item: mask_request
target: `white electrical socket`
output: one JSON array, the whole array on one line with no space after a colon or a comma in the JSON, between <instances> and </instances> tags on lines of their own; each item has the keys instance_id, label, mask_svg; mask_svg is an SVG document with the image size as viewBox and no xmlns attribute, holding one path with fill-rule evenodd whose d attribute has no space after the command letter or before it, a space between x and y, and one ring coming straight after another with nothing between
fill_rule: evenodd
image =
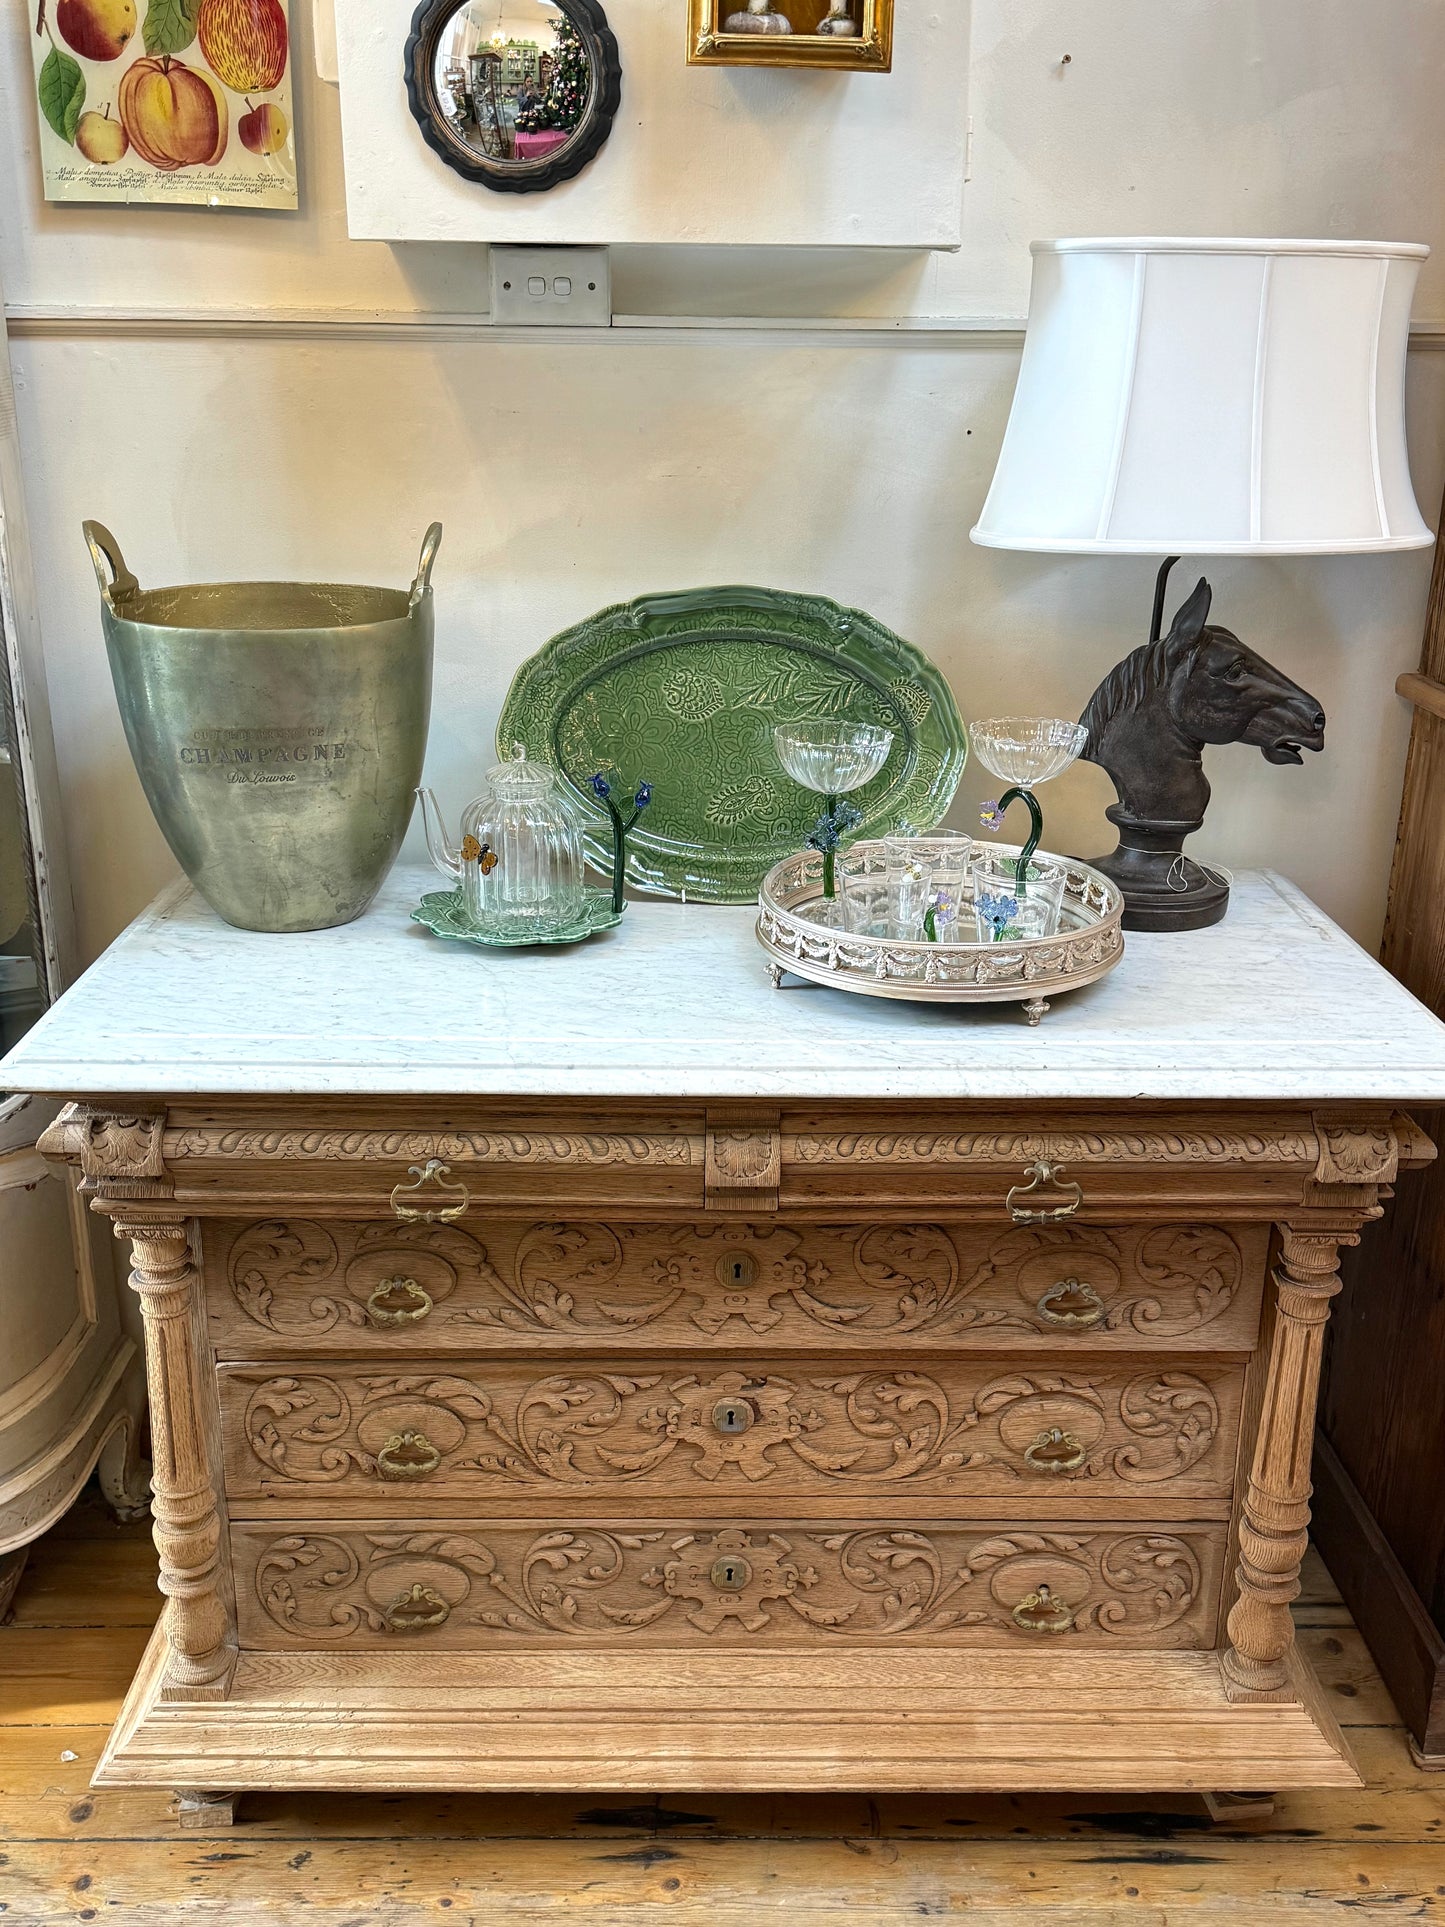
<instances>
[{"instance_id":1,"label":"white electrical socket","mask_svg":"<svg viewBox=\"0 0 1445 1927\"><path fill-rule=\"evenodd\" d=\"M491 312L493 326L548 326L609 327L612 319L609 254L606 248L571 246L494 246L490 250Z\"/></svg>"}]
</instances>

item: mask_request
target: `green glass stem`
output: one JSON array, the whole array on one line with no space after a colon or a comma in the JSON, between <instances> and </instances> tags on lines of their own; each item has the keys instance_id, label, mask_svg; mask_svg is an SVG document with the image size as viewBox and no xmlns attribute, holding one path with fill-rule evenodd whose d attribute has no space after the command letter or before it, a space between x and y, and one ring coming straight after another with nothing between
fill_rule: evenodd
<instances>
[{"instance_id":1,"label":"green glass stem","mask_svg":"<svg viewBox=\"0 0 1445 1927\"><path fill-rule=\"evenodd\" d=\"M823 851L823 898L830 901L835 899L836 845ZM826 795L825 800L825 815L831 817L837 809L839 798L834 795Z\"/></svg>"},{"instance_id":2,"label":"green glass stem","mask_svg":"<svg viewBox=\"0 0 1445 1927\"><path fill-rule=\"evenodd\" d=\"M613 836L612 887L612 907L615 914L621 914L625 906L624 894L625 884L625 840L628 833L641 816L641 809L636 809L631 817L625 824L619 810L609 797L604 800L611 819Z\"/></svg>"},{"instance_id":3,"label":"green glass stem","mask_svg":"<svg viewBox=\"0 0 1445 1927\"><path fill-rule=\"evenodd\" d=\"M1043 815L1040 805L1031 790L1013 786L999 800L997 807L1001 814L1015 801L1023 801L1029 812L1031 823L1031 834L1023 846L1015 864L1015 874L1019 897L1027 895L1027 879L1029 866L1042 838L1043 830Z\"/></svg>"}]
</instances>

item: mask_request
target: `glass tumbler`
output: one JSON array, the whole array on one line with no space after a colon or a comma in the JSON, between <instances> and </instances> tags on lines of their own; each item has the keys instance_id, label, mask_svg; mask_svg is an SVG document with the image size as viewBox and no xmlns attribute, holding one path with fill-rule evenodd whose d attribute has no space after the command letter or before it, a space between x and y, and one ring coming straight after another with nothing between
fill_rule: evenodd
<instances>
[{"instance_id":1,"label":"glass tumbler","mask_svg":"<svg viewBox=\"0 0 1445 1927\"><path fill-rule=\"evenodd\" d=\"M950 830L938 830L927 833L889 836L883 840L883 858L887 876L888 936L899 941L956 941L959 907L967 893L973 838L966 833Z\"/></svg>"},{"instance_id":2,"label":"glass tumbler","mask_svg":"<svg viewBox=\"0 0 1445 1927\"><path fill-rule=\"evenodd\" d=\"M1065 881L1064 867L1048 862L1032 862L1027 866L1027 893L1020 893L1016 858L996 853L977 856L972 865L973 915L978 943L1014 942L1054 936L1059 926Z\"/></svg>"}]
</instances>

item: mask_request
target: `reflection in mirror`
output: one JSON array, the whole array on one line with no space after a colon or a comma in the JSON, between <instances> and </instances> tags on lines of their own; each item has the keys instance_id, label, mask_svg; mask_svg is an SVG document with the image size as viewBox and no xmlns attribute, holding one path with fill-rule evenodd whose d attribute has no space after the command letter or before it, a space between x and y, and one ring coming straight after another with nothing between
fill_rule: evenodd
<instances>
[{"instance_id":1,"label":"reflection in mirror","mask_svg":"<svg viewBox=\"0 0 1445 1927\"><path fill-rule=\"evenodd\" d=\"M592 88L592 67L576 27L552 0L468 0L452 16L436 47L436 91L456 131L467 145L494 162L536 161L566 145L580 126Z\"/></svg>"}]
</instances>

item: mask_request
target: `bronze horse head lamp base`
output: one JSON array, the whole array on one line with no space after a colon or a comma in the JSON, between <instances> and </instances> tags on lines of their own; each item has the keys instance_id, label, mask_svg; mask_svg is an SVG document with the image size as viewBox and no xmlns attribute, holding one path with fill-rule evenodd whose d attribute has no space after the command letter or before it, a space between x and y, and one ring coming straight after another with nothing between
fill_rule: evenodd
<instances>
[{"instance_id":1,"label":"bronze horse head lamp base","mask_svg":"<svg viewBox=\"0 0 1445 1927\"><path fill-rule=\"evenodd\" d=\"M1150 640L1121 661L1099 685L1080 719L1089 736L1082 756L1108 772L1119 800L1105 812L1120 832L1115 852L1088 860L1118 885L1125 896L1125 929L1176 932L1207 927L1223 919L1228 906L1229 882L1183 853L1183 841L1201 828L1212 791L1203 767L1204 746L1239 742L1256 746L1270 764L1302 764L1304 750L1322 750L1326 719L1319 701L1272 666L1227 629L1207 622L1213 591L1202 577L1161 639L1163 600L1172 557L1159 570Z\"/></svg>"}]
</instances>

